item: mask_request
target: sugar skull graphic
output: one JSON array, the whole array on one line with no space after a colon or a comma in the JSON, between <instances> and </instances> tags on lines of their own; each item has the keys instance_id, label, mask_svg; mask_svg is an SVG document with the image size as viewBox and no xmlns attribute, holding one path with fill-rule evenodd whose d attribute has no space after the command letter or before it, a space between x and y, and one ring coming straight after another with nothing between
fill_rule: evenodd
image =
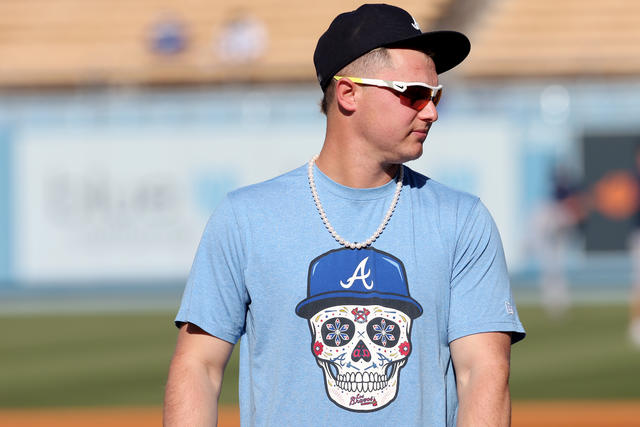
<instances>
[{"instance_id":1,"label":"sugar skull graphic","mask_svg":"<svg viewBox=\"0 0 640 427\"><path fill-rule=\"evenodd\" d=\"M405 270L401 261L391 255L371 248L357 250L340 249L323 254L312 261L309 268L307 297L296 306L296 314L307 319L311 334L311 351L323 373L326 392L330 400L342 408L358 412L379 410L391 403L397 396L401 369L405 366L411 352L411 340L410 335L412 320L422 315L422 307L409 294Z\"/></svg>"}]
</instances>

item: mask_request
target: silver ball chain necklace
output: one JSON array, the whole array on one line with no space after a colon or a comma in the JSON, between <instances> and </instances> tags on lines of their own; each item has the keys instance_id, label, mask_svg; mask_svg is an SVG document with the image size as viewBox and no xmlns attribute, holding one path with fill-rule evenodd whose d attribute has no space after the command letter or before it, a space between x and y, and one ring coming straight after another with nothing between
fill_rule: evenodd
<instances>
[{"instance_id":1,"label":"silver ball chain necklace","mask_svg":"<svg viewBox=\"0 0 640 427\"><path fill-rule=\"evenodd\" d=\"M373 235L363 242L350 242L341 237L335 230L329 221L319 199L315 184L313 173L313 167L319 155L315 155L308 163L308 178L310 187L315 203L316 207L325 226L335 240L342 245L351 249L361 249L369 246L381 235L388 223L395 209L399 199L402 188L404 172L402 164L400 166L400 172L396 182L396 187L394 195L390 205L379 227Z\"/></svg>"}]
</instances>

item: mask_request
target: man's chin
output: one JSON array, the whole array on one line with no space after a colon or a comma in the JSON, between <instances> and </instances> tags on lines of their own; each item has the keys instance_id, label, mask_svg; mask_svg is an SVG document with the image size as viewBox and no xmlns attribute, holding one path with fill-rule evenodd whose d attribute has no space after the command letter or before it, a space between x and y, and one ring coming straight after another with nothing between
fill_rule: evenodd
<instances>
[{"instance_id":1,"label":"man's chin","mask_svg":"<svg viewBox=\"0 0 640 427\"><path fill-rule=\"evenodd\" d=\"M423 147L421 142L418 147L414 147L416 148L412 152L408 152L404 153L403 159L401 159L399 163L405 163L410 161L415 160L421 157L423 153Z\"/></svg>"}]
</instances>

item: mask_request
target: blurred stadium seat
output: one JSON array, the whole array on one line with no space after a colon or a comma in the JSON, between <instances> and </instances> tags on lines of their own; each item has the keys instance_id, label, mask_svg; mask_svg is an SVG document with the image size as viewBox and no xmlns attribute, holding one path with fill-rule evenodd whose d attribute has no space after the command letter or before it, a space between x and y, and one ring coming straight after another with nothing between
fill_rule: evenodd
<instances>
[{"instance_id":1,"label":"blurred stadium seat","mask_svg":"<svg viewBox=\"0 0 640 427\"><path fill-rule=\"evenodd\" d=\"M121 0L55 0L2 0L0 7L0 86L9 87L34 86L66 86L102 84L184 84L226 81L252 82L291 81L314 81L314 75L311 57L318 38L335 14L358 7L359 1L332 0L318 4L277 0L234 0L223 3L200 0L177 2L162 0L142 0L133 2ZM264 23L268 39L264 55L251 64L224 64L214 55L215 41L228 18L239 10L245 11ZM183 23L187 40L185 50L166 58L149 49L148 39L152 24L162 15L170 15ZM419 1L406 0L395 3L412 12L424 29L428 29L452 0Z\"/></svg>"},{"instance_id":2,"label":"blurred stadium seat","mask_svg":"<svg viewBox=\"0 0 640 427\"><path fill-rule=\"evenodd\" d=\"M464 68L466 75L474 77L512 77L637 75L640 71L640 2L623 0L604 1L600 0L510 0L489 2L487 7L478 18L472 33L473 47L470 59Z\"/></svg>"}]
</instances>

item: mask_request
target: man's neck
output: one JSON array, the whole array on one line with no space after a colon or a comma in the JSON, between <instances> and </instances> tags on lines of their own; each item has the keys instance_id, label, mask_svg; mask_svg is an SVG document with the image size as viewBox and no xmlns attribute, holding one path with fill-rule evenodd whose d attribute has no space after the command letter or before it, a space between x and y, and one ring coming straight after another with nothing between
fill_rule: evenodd
<instances>
[{"instance_id":1,"label":"man's neck","mask_svg":"<svg viewBox=\"0 0 640 427\"><path fill-rule=\"evenodd\" d=\"M345 186L355 188L373 188L381 186L387 183L395 177L397 173L399 165L389 164L382 164L377 161L366 154L345 152L345 150L335 150L331 148L331 144L325 144L316 162L317 167L326 175L333 180L338 183Z\"/></svg>"}]
</instances>

